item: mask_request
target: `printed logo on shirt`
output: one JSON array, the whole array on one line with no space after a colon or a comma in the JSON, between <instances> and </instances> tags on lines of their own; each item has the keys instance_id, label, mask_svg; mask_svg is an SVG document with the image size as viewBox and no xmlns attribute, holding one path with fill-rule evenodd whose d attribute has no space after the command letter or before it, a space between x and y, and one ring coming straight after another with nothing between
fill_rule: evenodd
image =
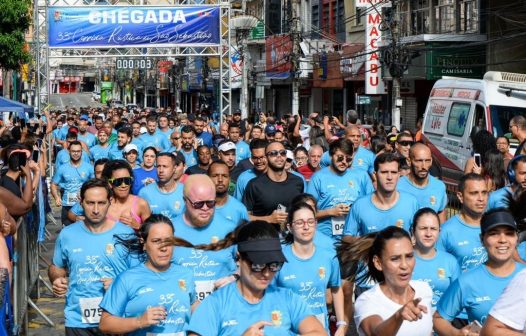
<instances>
[{"instance_id":1,"label":"printed logo on shirt","mask_svg":"<svg viewBox=\"0 0 526 336\"><path fill-rule=\"evenodd\" d=\"M319 267L318 272L318 276L319 274L320 279L324 279L326 275L326 271L324 267L320 266L322 267Z\"/></svg>"},{"instance_id":2,"label":"printed logo on shirt","mask_svg":"<svg viewBox=\"0 0 526 336\"><path fill-rule=\"evenodd\" d=\"M399 228L403 228L404 223L403 219L398 219L395 224L395 226L397 226Z\"/></svg>"},{"instance_id":3,"label":"printed logo on shirt","mask_svg":"<svg viewBox=\"0 0 526 336\"><path fill-rule=\"evenodd\" d=\"M140 289L138 292L139 296L140 295L152 292L154 291L153 289L149 287L147 287Z\"/></svg>"},{"instance_id":4,"label":"printed logo on shirt","mask_svg":"<svg viewBox=\"0 0 526 336\"><path fill-rule=\"evenodd\" d=\"M357 161L358 166L362 166L363 164L363 159L359 158Z\"/></svg>"},{"instance_id":5,"label":"printed logo on shirt","mask_svg":"<svg viewBox=\"0 0 526 336\"><path fill-rule=\"evenodd\" d=\"M181 206L180 201L176 201L174 204L174 208L175 210L179 210Z\"/></svg>"},{"instance_id":6,"label":"printed logo on shirt","mask_svg":"<svg viewBox=\"0 0 526 336\"><path fill-rule=\"evenodd\" d=\"M222 323L222 327L234 326L238 325L238 324L237 320L227 320Z\"/></svg>"},{"instance_id":7,"label":"printed logo on shirt","mask_svg":"<svg viewBox=\"0 0 526 336\"><path fill-rule=\"evenodd\" d=\"M83 179L86 175L86 173L85 172L81 172L80 174Z\"/></svg>"},{"instance_id":8,"label":"printed logo on shirt","mask_svg":"<svg viewBox=\"0 0 526 336\"><path fill-rule=\"evenodd\" d=\"M296 275L295 274L291 274L291 275L284 276L284 280L287 280L296 279Z\"/></svg>"},{"instance_id":9,"label":"printed logo on shirt","mask_svg":"<svg viewBox=\"0 0 526 336\"><path fill-rule=\"evenodd\" d=\"M282 322L282 315L281 311L277 310L275 310L271 312L271 319L272 323L276 326L281 326Z\"/></svg>"},{"instance_id":10,"label":"printed logo on shirt","mask_svg":"<svg viewBox=\"0 0 526 336\"><path fill-rule=\"evenodd\" d=\"M186 285L186 281L183 279L179 279L178 282L179 288L184 291L188 290L187 289Z\"/></svg>"},{"instance_id":11,"label":"printed logo on shirt","mask_svg":"<svg viewBox=\"0 0 526 336\"><path fill-rule=\"evenodd\" d=\"M348 184L350 188L354 188L354 184L352 180L351 179L348 183Z\"/></svg>"},{"instance_id":12,"label":"printed logo on shirt","mask_svg":"<svg viewBox=\"0 0 526 336\"><path fill-rule=\"evenodd\" d=\"M107 256L109 256L113 255L114 249L114 245L111 243L107 244L106 247L105 252Z\"/></svg>"},{"instance_id":13,"label":"printed logo on shirt","mask_svg":"<svg viewBox=\"0 0 526 336\"><path fill-rule=\"evenodd\" d=\"M219 237L217 236L212 236L211 239L211 243L215 243L219 241Z\"/></svg>"},{"instance_id":14,"label":"printed logo on shirt","mask_svg":"<svg viewBox=\"0 0 526 336\"><path fill-rule=\"evenodd\" d=\"M437 275L439 279L445 279L446 277L446 272L444 268L438 268L437 271Z\"/></svg>"},{"instance_id":15,"label":"printed logo on shirt","mask_svg":"<svg viewBox=\"0 0 526 336\"><path fill-rule=\"evenodd\" d=\"M430 204L434 206L436 203L436 198L433 194L431 197L430 195Z\"/></svg>"},{"instance_id":16,"label":"printed logo on shirt","mask_svg":"<svg viewBox=\"0 0 526 336\"><path fill-rule=\"evenodd\" d=\"M71 250L73 251L71 252L76 253L81 253L83 251L82 248L76 248Z\"/></svg>"}]
</instances>

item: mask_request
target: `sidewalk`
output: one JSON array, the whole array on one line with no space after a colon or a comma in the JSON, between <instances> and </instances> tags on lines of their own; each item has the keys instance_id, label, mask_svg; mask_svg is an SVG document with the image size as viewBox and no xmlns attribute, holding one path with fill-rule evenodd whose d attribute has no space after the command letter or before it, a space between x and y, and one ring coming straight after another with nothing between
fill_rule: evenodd
<instances>
[{"instance_id":1,"label":"sidewalk","mask_svg":"<svg viewBox=\"0 0 526 336\"><path fill-rule=\"evenodd\" d=\"M28 335L36 335L57 336L65 334L64 327L64 298L60 298L54 297L52 293L39 281L40 294L40 298L34 302L42 312L55 323L55 327L49 326L43 318L31 306L28 310ZM48 238L43 245L48 250L41 248L41 255L47 263L51 263L55 244L55 240L62 226L60 219L60 209L53 208L53 212L54 218L57 224L48 221L47 228L51 235L49 240ZM43 279L49 283L47 272L48 265L42 260L40 260L40 273Z\"/></svg>"}]
</instances>

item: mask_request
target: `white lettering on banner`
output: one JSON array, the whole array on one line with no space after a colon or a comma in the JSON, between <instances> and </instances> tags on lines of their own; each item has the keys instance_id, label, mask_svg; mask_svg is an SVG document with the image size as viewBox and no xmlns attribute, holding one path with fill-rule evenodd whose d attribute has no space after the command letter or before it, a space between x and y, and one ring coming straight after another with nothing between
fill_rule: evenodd
<instances>
[{"instance_id":1,"label":"white lettering on banner","mask_svg":"<svg viewBox=\"0 0 526 336\"><path fill-rule=\"evenodd\" d=\"M381 7L391 7L391 2L384 3L382 0L358 0L356 3L356 7L367 8L366 25L366 70L365 74L366 94L386 94L385 87L383 80L381 78L380 61L378 51L378 43L382 37L382 33L379 28L382 19L381 16ZM371 7L375 6L376 10Z\"/></svg>"},{"instance_id":2,"label":"white lettering on banner","mask_svg":"<svg viewBox=\"0 0 526 336\"><path fill-rule=\"evenodd\" d=\"M88 13L88 22L92 24L127 24L131 23L135 24L152 23L166 24L167 23L186 23L186 18L183 10L176 10L174 11L161 9L156 11L154 10L148 10L144 11L142 10L118 9L120 10L105 11L93 10Z\"/></svg>"}]
</instances>

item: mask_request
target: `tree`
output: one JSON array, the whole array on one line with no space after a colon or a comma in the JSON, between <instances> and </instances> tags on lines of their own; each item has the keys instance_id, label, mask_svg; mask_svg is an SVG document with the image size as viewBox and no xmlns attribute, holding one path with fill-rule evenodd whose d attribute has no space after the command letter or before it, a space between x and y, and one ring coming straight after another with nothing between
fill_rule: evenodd
<instances>
[{"instance_id":1,"label":"tree","mask_svg":"<svg viewBox=\"0 0 526 336\"><path fill-rule=\"evenodd\" d=\"M0 0L0 68L7 70L18 70L22 64L29 62L30 56L28 51L25 46L26 43L24 34L28 31L31 23L31 0Z\"/></svg>"},{"instance_id":2,"label":"tree","mask_svg":"<svg viewBox=\"0 0 526 336\"><path fill-rule=\"evenodd\" d=\"M11 98L10 91L11 87L12 71L20 69L21 65L30 61L30 55L26 47L25 34L29 29L31 22L31 0L0 0L0 66L3 70L3 78L4 88L3 86L4 97Z\"/></svg>"}]
</instances>

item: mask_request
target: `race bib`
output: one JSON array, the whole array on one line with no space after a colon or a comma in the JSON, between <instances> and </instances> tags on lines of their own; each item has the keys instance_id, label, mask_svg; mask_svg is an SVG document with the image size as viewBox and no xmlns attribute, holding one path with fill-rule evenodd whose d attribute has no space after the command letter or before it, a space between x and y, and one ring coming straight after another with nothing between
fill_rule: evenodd
<instances>
[{"instance_id":1,"label":"race bib","mask_svg":"<svg viewBox=\"0 0 526 336\"><path fill-rule=\"evenodd\" d=\"M203 281L195 281L195 288L197 300L201 301L205 299L208 295L212 293L214 289L214 284L215 280L205 280Z\"/></svg>"},{"instance_id":2,"label":"race bib","mask_svg":"<svg viewBox=\"0 0 526 336\"><path fill-rule=\"evenodd\" d=\"M68 192L66 195L66 203L69 204L74 204L78 202L78 193L74 192Z\"/></svg>"},{"instance_id":3,"label":"race bib","mask_svg":"<svg viewBox=\"0 0 526 336\"><path fill-rule=\"evenodd\" d=\"M102 302L102 297L96 297L94 298L80 298L79 301L81 315L82 319L82 323L91 324L99 324L103 309L99 307L101 300Z\"/></svg>"},{"instance_id":4,"label":"race bib","mask_svg":"<svg viewBox=\"0 0 526 336\"><path fill-rule=\"evenodd\" d=\"M148 332L147 331L146 336L186 336L186 334L185 332L169 333L152 333Z\"/></svg>"},{"instance_id":5,"label":"race bib","mask_svg":"<svg viewBox=\"0 0 526 336\"><path fill-rule=\"evenodd\" d=\"M331 218L332 226L332 234L335 235L342 235L345 222L345 217L343 216L339 216L337 217L333 217Z\"/></svg>"}]
</instances>

